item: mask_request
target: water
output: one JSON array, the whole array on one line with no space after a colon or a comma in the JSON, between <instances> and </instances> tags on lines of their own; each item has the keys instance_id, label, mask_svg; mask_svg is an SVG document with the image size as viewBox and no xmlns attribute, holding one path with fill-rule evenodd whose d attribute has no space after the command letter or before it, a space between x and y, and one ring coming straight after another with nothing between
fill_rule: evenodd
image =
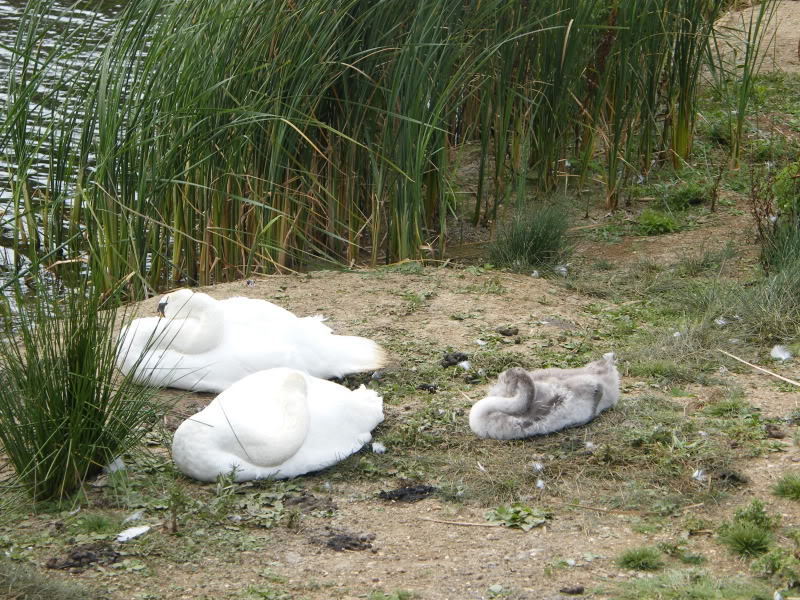
<instances>
[{"instance_id":1,"label":"water","mask_svg":"<svg viewBox=\"0 0 800 600\"><path fill-rule=\"evenodd\" d=\"M14 66L16 57L13 51L27 3L21 0L0 0L0 106L5 107L0 113L0 288L4 288L2 293L14 306L9 287L19 272L23 274L30 263L22 253L13 251L14 227L19 227L28 238L32 232L28 228L38 227L41 233L42 221L38 212L31 224L25 219L15 221L12 188L14 173L23 161L30 191L47 187L49 171L51 167L49 125L60 121L65 112L63 99L69 92L68 85L79 84L85 80L86 66L94 61L102 50L102 41L109 31L114 17L124 5L114 2L85 2L76 4L55 0L41 17L41 40L37 45L40 56L45 56L58 46L62 51L57 59L48 64L44 77L38 82L31 106L33 110L25 126L29 143L28 158L16 157L3 127L9 117L9 87L19 80L19 69ZM61 190L67 206L70 190ZM64 42L64 34L74 34L74 39Z\"/></svg>"}]
</instances>

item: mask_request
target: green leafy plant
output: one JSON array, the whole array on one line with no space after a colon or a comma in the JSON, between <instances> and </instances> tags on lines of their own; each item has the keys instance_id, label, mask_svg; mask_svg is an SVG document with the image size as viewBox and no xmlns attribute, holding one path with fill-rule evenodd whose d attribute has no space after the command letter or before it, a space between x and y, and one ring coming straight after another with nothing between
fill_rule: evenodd
<instances>
[{"instance_id":1,"label":"green leafy plant","mask_svg":"<svg viewBox=\"0 0 800 600\"><path fill-rule=\"evenodd\" d=\"M63 498L77 490L84 481L136 445L156 418L156 407L151 401L152 389L135 385L129 377L118 377L115 367L118 343L114 332L121 315L104 303L100 293L85 282L55 292L52 282L41 277L35 299L22 298L23 291L17 288L19 310L14 319L5 319L0 355L3 366L0 389L0 446L14 468L18 483L36 500Z\"/></svg>"},{"instance_id":2,"label":"green leafy plant","mask_svg":"<svg viewBox=\"0 0 800 600\"><path fill-rule=\"evenodd\" d=\"M753 572L759 576L766 577L771 577L776 582L788 587L793 587L800 584L800 560L796 557L795 552L782 547L774 549L763 555L754 561L752 566Z\"/></svg>"},{"instance_id":3,"label":"green leafy plant","mask_svg":"<svg viewBox=\"0 0 800 600\"><path fill-rule=\"evenodd\" d=\"M741 523L750 523L765 530L771 531L777 528L781 520L780 515L770 515L766 510L764 502L758 499L754 499L749 505L737 510L734 515L734 521Z\"/></svg>"},{"instance_id":4,"label":"green leafy plant","mask_svg":"<svg viewBox=\"0 0 800 600\"><path fill-rule=\"evenodd\" d=\"M779 208L783 211L794 216L800 215L800 162L795 162L785 167L779 171L775 179L774 186L775 198Z\"/></svg>"},{"instance_id":5,"label":"green leafy plant","mask_svg":"<svg viewBox=\"0 0 800 600\"><path fill-rule=\"evenodd\" d=\"M503 506L487 511L485 515L486 519L491 523L497 523L510 528L517 528L527 531L540 525L544 524L551 515L548 511L531 507L518 502L508 506Z\"/></svg>"},{"instance_id":6,"label":"green leafy plant","mask_svg":"<svg viewBox=\"0 0 800 600\"><path fill-rule=\"evenodd\" d=\"M620 567L633 570L648 571L657 570L663 567L662 553L657 549L652 547L640 547L626 550L618 557L617 563Z\"/></svg>"},{"instance_id":7,"label":"green leafy plant","mask_svg":"<svg viewBox=\"0 0 800 600\"><path fill-rule=\"evenodd\" d=\"M641 213L638 219L639 229L646 235L657 235L676 232L681 228L676 219L670 215L651 209L647 209Z\"/></svg>"}]
</instances>

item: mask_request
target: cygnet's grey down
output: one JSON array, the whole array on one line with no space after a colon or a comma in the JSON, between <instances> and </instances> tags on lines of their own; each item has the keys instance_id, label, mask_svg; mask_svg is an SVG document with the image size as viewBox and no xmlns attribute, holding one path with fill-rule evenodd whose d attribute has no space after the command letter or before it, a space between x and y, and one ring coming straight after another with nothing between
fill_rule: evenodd
<instances>
[{"instance_id":1,"label":"cygnet's grey down","mask_svg":"<svg viewBox=\"0 0 800 600\"><path fill-rule=\"evenodd\" d=\"M607 353L600 359L580 368L570 369L551 368L531 371L516 367L501 373L498 382L491 388L487 397L477 402L471 409L469 420L471 429L480 437L505 440L523 438L551 433L566 428L585 424L592 420L600 413L616 404L620 395L620 377L612 353Z\"/></svg>"}]
</instances>

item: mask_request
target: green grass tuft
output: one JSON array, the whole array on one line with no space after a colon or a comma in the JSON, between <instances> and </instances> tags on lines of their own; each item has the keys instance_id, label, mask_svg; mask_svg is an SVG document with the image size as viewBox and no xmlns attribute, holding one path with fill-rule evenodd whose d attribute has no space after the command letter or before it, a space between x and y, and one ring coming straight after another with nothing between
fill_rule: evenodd
<instances>
[{"instance_id":1,"label":"green grass tuft","mask_svg":"<svg viewBox=\"0 0 800 600\"><path fill-rule=\"evenodd\" d=\"M777 482L773 488L773 493L777 496L793 500L800 501L800 475L796 474L786 474Z\"/></svg>"},{"instance_id":2,"label":"green grass tuft","mask_svg":"<svg viewBox=\"0 0 800 600\"><path fill-rule=\"evenodd\" d=\"M0 596L12 600L99 600L104 596L86 587L67 581L61 581L50 573L45 574L25 565L0 557Z\"/></svg>"},{"instance_id":3,"label":"green grass tuft","mask_svg":"<svg viewBox=\"0 0 800 600\"><path fill-rule=\"evenodd\" d=\"M701 570L689 569L681 571L671 571L653 578L637 579L619 584L610 596L618 600L640 600L644 599L675 600L771 600L774 592L765 585L729 578L719 579Z\"/></svg>"},{"instance_id":4,"label":"green grass tuft","mask_svg":"<svg viewBox=\"0 0 800 600\"><path fill-rule=\"evenodd\" d=\"M741 521L730 524L723 527L719 535L719 540L736 554L746 557L754 557L768 552L773 542L773 537L769 530L763 528L751 522Z\"/></svg>"},{"instance_id":5,"label":"green grass tuft","mask_svg":"<svg viewBox=\"0 0 800 600\"><path fill-rule=\"evenodd\" d=\"M533 204L517 211L511 220L498 228L497 234L489 247L490 261L496 265L520 271L554 265L565 259L571 249L567 236L568 224L567 214L562 206L554 205Z\"/></svg>"},{"instance_id":6,"label":"green grass tuft","mask_svg":"<svg viewBox=\"0 0 800 600\"><path fill-rule=\"evenodd\" d=\"M632 548L625 551L618 557L617 563L620 567L633 570L646 571L652 571L657 570L663 567L662 553L658 549L651 547L641 547L637 548Z\"/></svg>"}]
</instances>

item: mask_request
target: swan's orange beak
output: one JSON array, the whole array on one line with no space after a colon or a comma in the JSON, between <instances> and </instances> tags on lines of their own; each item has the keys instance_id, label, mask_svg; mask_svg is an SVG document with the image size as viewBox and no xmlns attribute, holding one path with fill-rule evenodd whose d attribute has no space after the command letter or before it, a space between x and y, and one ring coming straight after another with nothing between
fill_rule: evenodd
<instances>
[{"instance_id":1,"label":"swan's orange beak","mask_svg":"<svg viewBox=\"0 0 800 600\"><path fill-rule=\"evenodd\" d=\"M158 304L156 312L160 319L165 317L165 308L166 310L167 301L163 301Z\"/></svg>"}]
</instances>

